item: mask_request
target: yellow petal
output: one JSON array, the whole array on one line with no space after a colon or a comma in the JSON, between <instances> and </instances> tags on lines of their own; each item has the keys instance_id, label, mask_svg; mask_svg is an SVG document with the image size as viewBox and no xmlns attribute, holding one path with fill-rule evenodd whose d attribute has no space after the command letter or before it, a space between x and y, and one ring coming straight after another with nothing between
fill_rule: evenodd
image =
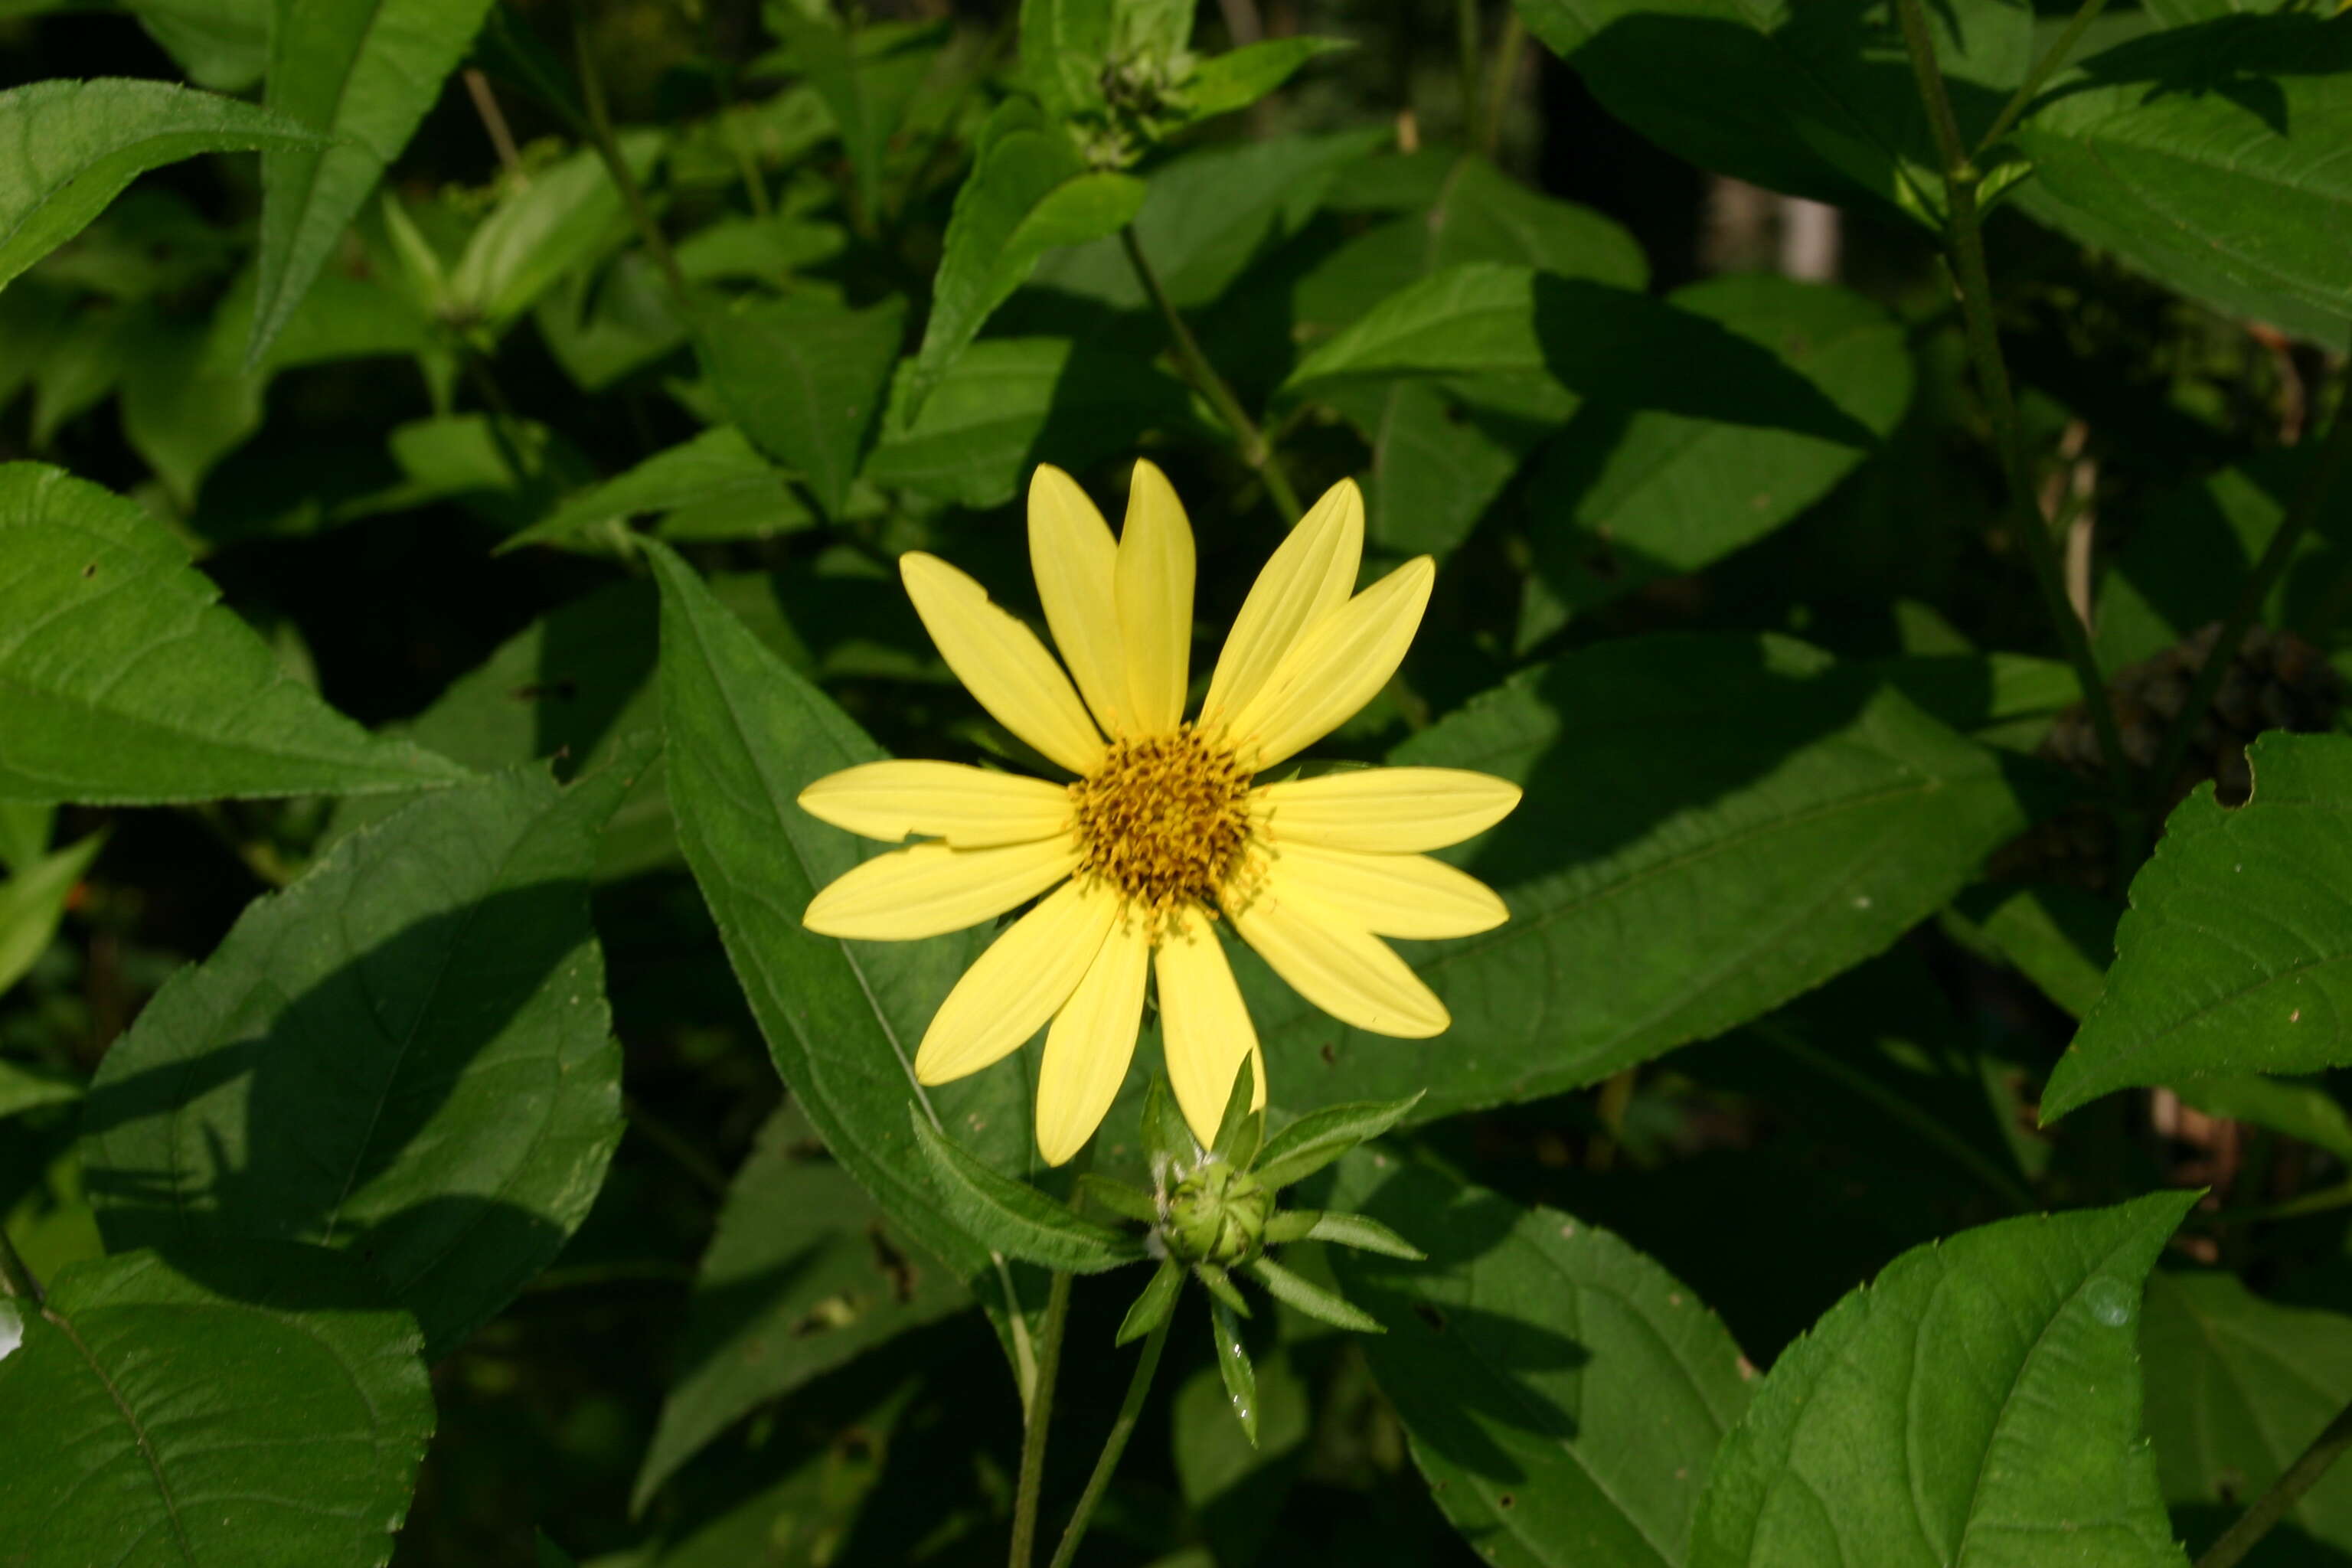
<instances>
[{"instance_id":1,"label":"yellow petal","mask_svg":"<svg viewBox=\"0 0 2352 1568\"><path fill-rule=\"evenodd\" d=\"M1066 1003L1100 950L1118 910L1116 897L1085 883L1071 880L999 936L957 983L933 1018L919 1048L915 1066L918 1080L929 1086L947 1082L987 1067L1023 1045Z\"/></svg>"},{"instance_id":2,"label":"yellow petal","mask_svg":"<svg viewBox=\"0 0 2352 1568\"><path fill-rule=\"evenodd\" d=\"M1417 854L1379 854L1297 844L1282 847L1273 863L1276 881L1336 910L1375 935L1427 940L1466 936L1498 927L1510 918L1507 906L1486 884L1443 862Z\"/></svg>"},{"instance_id":3,"label":"yellow petal","mask_svg":"<svg viewBox=\"0 0 2352 1568\"><path fill-rule=\"evenodd\" d=\"M1251 766L1260 770L1275 764L1330 732L1362 708L1391 678L1417 629L1433 583L1434 563L1425 555L1404 564L1313 626L1291 650L1256 697L1232 718L1229 732Z\"/></svg>"},{"instance_id":4,"label":"yellow petal","mask_svg":"<svg viewBox=\"0 0 2352 1568\"><path fill-rule=\"evenodd\" d=\"M802 919L808 931L836 937L870 940L912 940L964 929L1010 910L1071 875L1080 857L1073 838L1061 836L1028 843L964 850L938 843L924 843L874 857L835 879L814 897Z\"/></svg>"},{"instance_id":5,"label":"yellow petal","mask_svg":"<svg viewBox=\"0 0 2352 1568\"><path fill-rule=\"evenodd\" d=\"M1257 829L1276 844L1310 843L1332 848L1398 853L1426 851L1455 844L1486 830L1509 813L1522 797L1519 788L1503 780L1465 770L1417 767L1370 768L1258 786L1250 796L1251 816Z\"/></svg>"},{"instance_id":6,"label":"yellow petal","mask_svg":"<svg viewBox=\"0 0 2352 1568\"><path fill-rule=\"evenodd\" d=\"M1204 1147L1213 1142L1242 1058L1253 1058L1258 1109L1265 1102L1265 1068L1255 1032L1212 922L1194 913L1171 928L1157 948L1155 967L1165 1064L1179 1106L1197 1139Z\"/></svg>"},{"instance_id":7,"label":"yellow petal","mask_svg":"<svg viewBox=\"0 0 2352 1568\"><path fill-rule=\"evenodd\" d=\"M1415 1038L1435 1036L1447 1028L1451 1019L1443 1004L1385 943L1340 913L1282 885L1277 870L1270 873L1245 904L1230 911L1239 932L1276 973L1310 1003L1351 1026L1387 1036Z\"/></svg>"},{"instance_id":8,"label":"yellow petal","mask_svg":"<svg viewBox=\"0 0 2352 1568\"><path fill-rule=\"evenodd\" d=\"M1010 731L1057 763L1081 773L1090 771L1103 757L1103 742L1068 679L1034 633L1014 616L991 602L979 584L955 567L928 553L911 552L900 557L901 575L917 611L950 669L983 707Z\"/></svg>"},{"instance_id":9,"label":"yellow petal","mask_svg":"<svg viewBox=\"0 0 2352 1568\"><path fill-rule=\"evenodd\" d=\"M1061 1165L1077 1152L1097 1130L1126 1078L1139 1028L1150 944L1139 921L1115 923L1069 1000L1055 1016L1047 1037L1036 1089L1035 1129L1039 1148L1048 1165Z\"/></svg>"},{"instance_id":10,"label":"yellow petal","mask_svg":"<svg viewBox=\"0 0 2352 1568\"><path fill-rule=\"evenodd\" d=\"M819 819L866 837L895 844L914 834L939 838L961 849L1035 841L1066 832L1074 820L1068 790L1041 780L959 764L928 761L885 761L849 768L817 780L798 795L799 806Z\"/></svg>"},{"instance_id":11,"label":"yellow petal","mask_svg":"<svg viewBox=\"0 0 2352 1568\"><path fill-rule=\"evenodd\" d=\"M1195 568L1193 538L1182 507L1162 472L1147 459L1135 462L1116 563L1116 601L1132 714L1140 733L1152 734L1172 731L1181 720L1188 679Z\"/></svg>"},{"instance_id":12,"label":"yellow petal","mask_svg":"<svg viewBox=\"0 0 2352 1568\"><path fill-rule=\"evenodd\" d=\"M1060 468L1042 464L1034 474L1028 500L1029 540L1032 566L1049 629L1083 696L1104 729L1114 736L1130 732L1126 671L1114 595L1114 566L1118 548L1099 510L1076 482Z\"/></svg>"},{"instance_id":13,"label":"yellow petal","mask_svg":"<svg viewBox=\"0 0 2352 1568\"><path fill-rule=\"evenodd\" d=\"M1215 728L1254 700L1303 632L1347 602L1360 567L1364 512L1360 493L1352 480L1343 479L1329 489L1293 530L1261 572L1234 624L1213 673L1202 714L1202 729Z\"/></svg>"}]
</instances>

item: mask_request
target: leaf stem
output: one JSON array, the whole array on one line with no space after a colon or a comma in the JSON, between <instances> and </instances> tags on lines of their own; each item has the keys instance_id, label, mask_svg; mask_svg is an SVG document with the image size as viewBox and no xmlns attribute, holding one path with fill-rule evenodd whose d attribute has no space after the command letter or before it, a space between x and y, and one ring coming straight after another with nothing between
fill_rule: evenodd
<instances>
[{"instance_id":1,"label":"leaf stem","mask_svg":"<svg viewBox=\"0 0 2352 1568\"><path fill-rule=\"evenodd\" d=\"M1138 1421L1153 1379L1174 1313L1171 1309L1148 1335L1116 1419L1093 1471L1050 1562L1049 1568L1070 1568L1093 1513L1106 1489Z\"/></svg>"},{"instance_id":2,"label":"leaf stem","mask_svg":"<svg viewBox=\"0 0 2352 1568\"><path fill-rule=\"evenodd\" d=\"M37 1306L45 1300L45 1295L37 1279L16 1250L4 1227L0 1226L0 1297L26 1300Z\"/></svg>"},{"instance_id":3,"label":"leaf stem","mask_svg":"<svg viewBox=\"0 0 2352 1568\"><path fill-rule=\"evenodd\" d=\"M1465 149L1475 145L1479 116L1482 51L1478 0L1456 0L1458 66L1460 80L1462 128L1461 143Z\"/></svg>"},{"instance_id":4,"label":"leaf stem","mask_svg":"<svg viewBox=\"0 0 2352 1568\"><path fill-rule=\"evenodd\" d=\"M1524 23L1515 5L1507 13L1503 33L1498 44L1493 75L1488 82L1483 121L1477 139L1477 149L1490 160L1496 155L1518 75L1527 34Z\"/></svg>"},{"instance_id":5,"label":"leaf stem","mask_svg":"<svg viewBox=\"0 0 2352 1568\"><path fill-rule=\"evenodd\" d=\"M2338 1413L2311 1444L2219 1541L2197 1560L2196 1568L2232 1568L2303 1498L2352 1443L2352 1405Z\"/></svg>"},{"instance_id":6,"label":"leaf stem","mask_svg":"<svg viewBox=\"0 0 2352 1568\"><path fill-rule=\"evenodd\" d=\"M660 268L683 313L690 315L688 287L669 243L653 216L643 191L623 156L610 118L603 83L595 66L586 22L586 7L574 7L573 25L576 68L583 92L591 139L621 195L635 229Z\"/></svg>"},{"instance_id":7,"label":"leaf stem","mask_svg":"<svg viewBox=\"0 0 2352 1568\"><path fill-rule=\"evenodd\" d=\"M1060 1354L1067 1320L1074 1275L1058 1270L1052 1275L1046 1310L1039 1339L1036 1373L1033 1391L1026 1406L1024 1437L1008 1568L1030 1568L1034 1552L1039 1500Z\"/></svg>"},{"instance_id":8,"label":"leaf stem","mask_svg":"<svg viewBox=\"0 0 2352 1568\"><path fill-rule=\"evenodd\" d=\"M2017 533L2058 638L2082 691L2115 790L2120 855L2131 857L2137 837L2138 805L2112 700L2084 626L2067 597L2063 568L2051 530L2035 499L2014 396L1997 332L1977 200L1979 174L1967 154L1937 61L1922 0L1897 0L1897 11L1930 123L1944 162L1943 181L1948 210L1944 234L1959 295L1968 347L1991 419Z\"/></svg>"},{"instance_id":9,"label":"leaf stem","mask_svg":"<svg viewBox=\"0 0 2352 1568\"><path fill-rule=\"evenodd\" d=\"M2244 582L2184 703L2167 731L2165 743L2147 779L2149 816L2161 811L2168 785L2187 755L2196 731L2232 664L2242 638L2318 516L2352 452L2352 420L2346 417L2345 405L2352 401L2352 374L2348 374L2316 461L2294 497L2264 552Z\"/></svg>"},{"instance_id":10,"label":"leaf stem","mask_svg":"<svg viewBox=\"0 0 2352 1568\"><path fill-rule=\"evenodd\" d=\"M1271 496L1289 521L1296 522L1304 510L1282 469L1272 447L1241 405L1235 394L1213 368L1168 295L1144 253L1131 224L1120 229L1120 238L1134 272L1167 325L1180 363L1188 380L1209 402L1236 437L1244 461L1261 476Z\"/></svg>"},{"instance_id":11,"label":"leaf stem","mask_svg":"<svg viewBox=\"0 0 2352 1568\"><path fill-rule=\"evenodd\" d=\"M2041 89L2071 56L2084 33L2105 7L2105 0L2085 0L2049 49L2039 58L1974 150L1979 158L2006 136Z\"/></svg>"}]
</instances>

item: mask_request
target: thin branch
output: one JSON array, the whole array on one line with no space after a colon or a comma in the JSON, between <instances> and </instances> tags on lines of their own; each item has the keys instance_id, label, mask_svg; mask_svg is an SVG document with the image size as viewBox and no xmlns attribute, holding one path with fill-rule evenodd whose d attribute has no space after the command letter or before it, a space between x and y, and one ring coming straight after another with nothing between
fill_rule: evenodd
<instances>
[{"instance_id":1,"label":"thin branch","mask_svg":"<svg viewBox=\"0 0 2352 1568\"><path fill-rule=\"evenodd\" d=\"M1119 1410L1093 1471L1050 1562L1049 1568L1070 1568L1092 1516L1105 1491L1138 1421L1157 1369L1174 1312L1171 1307L1148 1336Z\"/></svg>"},{"instance_id":2,"label":"thin branch","mask_svg":"<svg viewBox=\"0 0 2352 1568\"><path fill-rule=\"evenodd\" d=\"M633 224L666 279L683 315L691 311L688 286L666 236L653 216L642 189L623 155L612 124L602 81L594 62L583 6L573 9L575 60L593 142L622 196Z\"/></svg>"},{"instance_id":3,"label":"thin branch","mask_svg":"<svg viewBox=\"0 0 2352 1568\"><path fill-rule=\"evenodd\" d=\"M1977 198L1979 174L1968 157L1935 53L1922 0L1897 0L1897 11L1930 123L1945 164L1943 177L1948 210L1946 230L1970 356L1990 411L2017 533L2054 631L2080 687L2115 789L2120 855L2129 856L2137 840L2137 802L2111 697L2083 624L2069 603L2059 551L2035 497L2014 398L1995 323Z\"/></svg>"},{"instance_id":4,"label":"thin branch","mask_svg":"<svg viewBox=\"0 0 2352 1568\"><path fill-rule=\"evenodd\" d=\"M16 1251L5 1233L5 1227L0 1227L0 1297L28 1301L37 1307L44 1301L45 1296L39 1282Z\"/></svg>"},{"instance_id":5,"label":"thin branch","mask_svg":"<svg viewBox=\"0 0 2352 1568\"><path fill-rule=\"evenodd\" d=\"M1492 77L1488 82L1483 123L1477 140L1477 147L1487 158L1493 158L1498 148L1510 103L1516 90L1527 34L1524 23L1515 5L1507 13Z\"/></svg>"},{"instance_id":6,"label":"thin branch","mask_svg":"<svg viewBox=\"0 0 2352 1568\"><path fill-rule=\"evenodd\" d=\"M1133 270L1168 327L1181 365L1188 378L1235 435L1244 461L1260 474L1275 501L1288 521L1296 522L1303 510L1271 447L1230 387L1213 367L1150 266L1131 225L1120 230L1120 237Z\"/></svg>"},{"instance_id":7,"label":"thin branch","mask_svg":"<svg viewBox=\"0 0 2352 1568\"><path fill-rule=\"evenodd\" d=\"M2240 1520L2198 1560L2195 1568L2233 1568L2326 1472L2347 1447L2352 1447L2352 1406L2346 1407L2330 1423Z\"/></svg>"},{"instance_id":8,"label":"thin branch","mask_svg":"<svg viewBox=\"0 0 2352 1568\"><path fill-rule=\"evenodd\" d=\"M519 187L527 189L530 181L509 127L485 74L478 68L468 67L461 73L464 83L501 164Z\"/></svg>"},{"instance_id":9,"label":"thin branch","mask_svg":"<svg viewBox=\"0 0 2352 1568\"><path fill-rule=\"evenodd\" d=\"M1073 1275L1058 1270L1052 1275L1046 1310L1040 1335L1034 1394L1026 1405L1024 1439L1008 1568L1029 1568L1033 1559L1040 1491L1061 1349L1068 1317Z\"/></svg>"},{"instance_id":10,"label":"thin branch","mask_svg":"<svg viewBox=\"0 0 2352 1568\"><path fill-rule=\"evenodd\" d=\"M1975 155L1979 157L2006 136L2035 97L2069 58L2089 26L2104 8L2105 0L2085 0L2057 39L2035 64L1977 146Z\"/></svg>"}]
</instances>

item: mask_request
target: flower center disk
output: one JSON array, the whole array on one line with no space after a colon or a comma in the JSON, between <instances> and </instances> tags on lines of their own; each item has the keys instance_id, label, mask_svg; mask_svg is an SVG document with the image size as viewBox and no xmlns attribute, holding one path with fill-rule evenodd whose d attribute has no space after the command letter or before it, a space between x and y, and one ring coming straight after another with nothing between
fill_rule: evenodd
<instances>
[{"instance_id":1,"label":"flower center disk","mask_svg":"<svg viewBox=\"0 0 2352 1568\"><path fill-rule=\"evenodd\" d=\"M1114 742L1097 770L1069 786L1076 806L1076 832L1084 855L1082 873L1107 880L1157 920L1189 903L1213 909L1215 898L1247 841L1246 798L1250 777L1230 747L1204 740L1187 724L1168 734Z\"/></svg>"}]
</instances>

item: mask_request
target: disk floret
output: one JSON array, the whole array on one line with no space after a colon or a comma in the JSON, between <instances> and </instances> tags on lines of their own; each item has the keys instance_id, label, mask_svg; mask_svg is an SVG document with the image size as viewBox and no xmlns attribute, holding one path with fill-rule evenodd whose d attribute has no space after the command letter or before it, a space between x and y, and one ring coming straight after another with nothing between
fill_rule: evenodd
<instances>
[{"instance_id":1,"label":"disk floret","mask_svg":"<svg viewBox=\"0 0 2352 1568\"><path fill-rule=\"evenodd\" d=\"M1202 736L1187 723L1161 735L1115 741L1097 770L1070 786L1083 859L1081 874L1106 880L1156 923L1187 905L1214 910L1217 892L1235 868L1248 838L1246 803L1251 777L1230 745Z\"/></svg>"}]
</instances>

